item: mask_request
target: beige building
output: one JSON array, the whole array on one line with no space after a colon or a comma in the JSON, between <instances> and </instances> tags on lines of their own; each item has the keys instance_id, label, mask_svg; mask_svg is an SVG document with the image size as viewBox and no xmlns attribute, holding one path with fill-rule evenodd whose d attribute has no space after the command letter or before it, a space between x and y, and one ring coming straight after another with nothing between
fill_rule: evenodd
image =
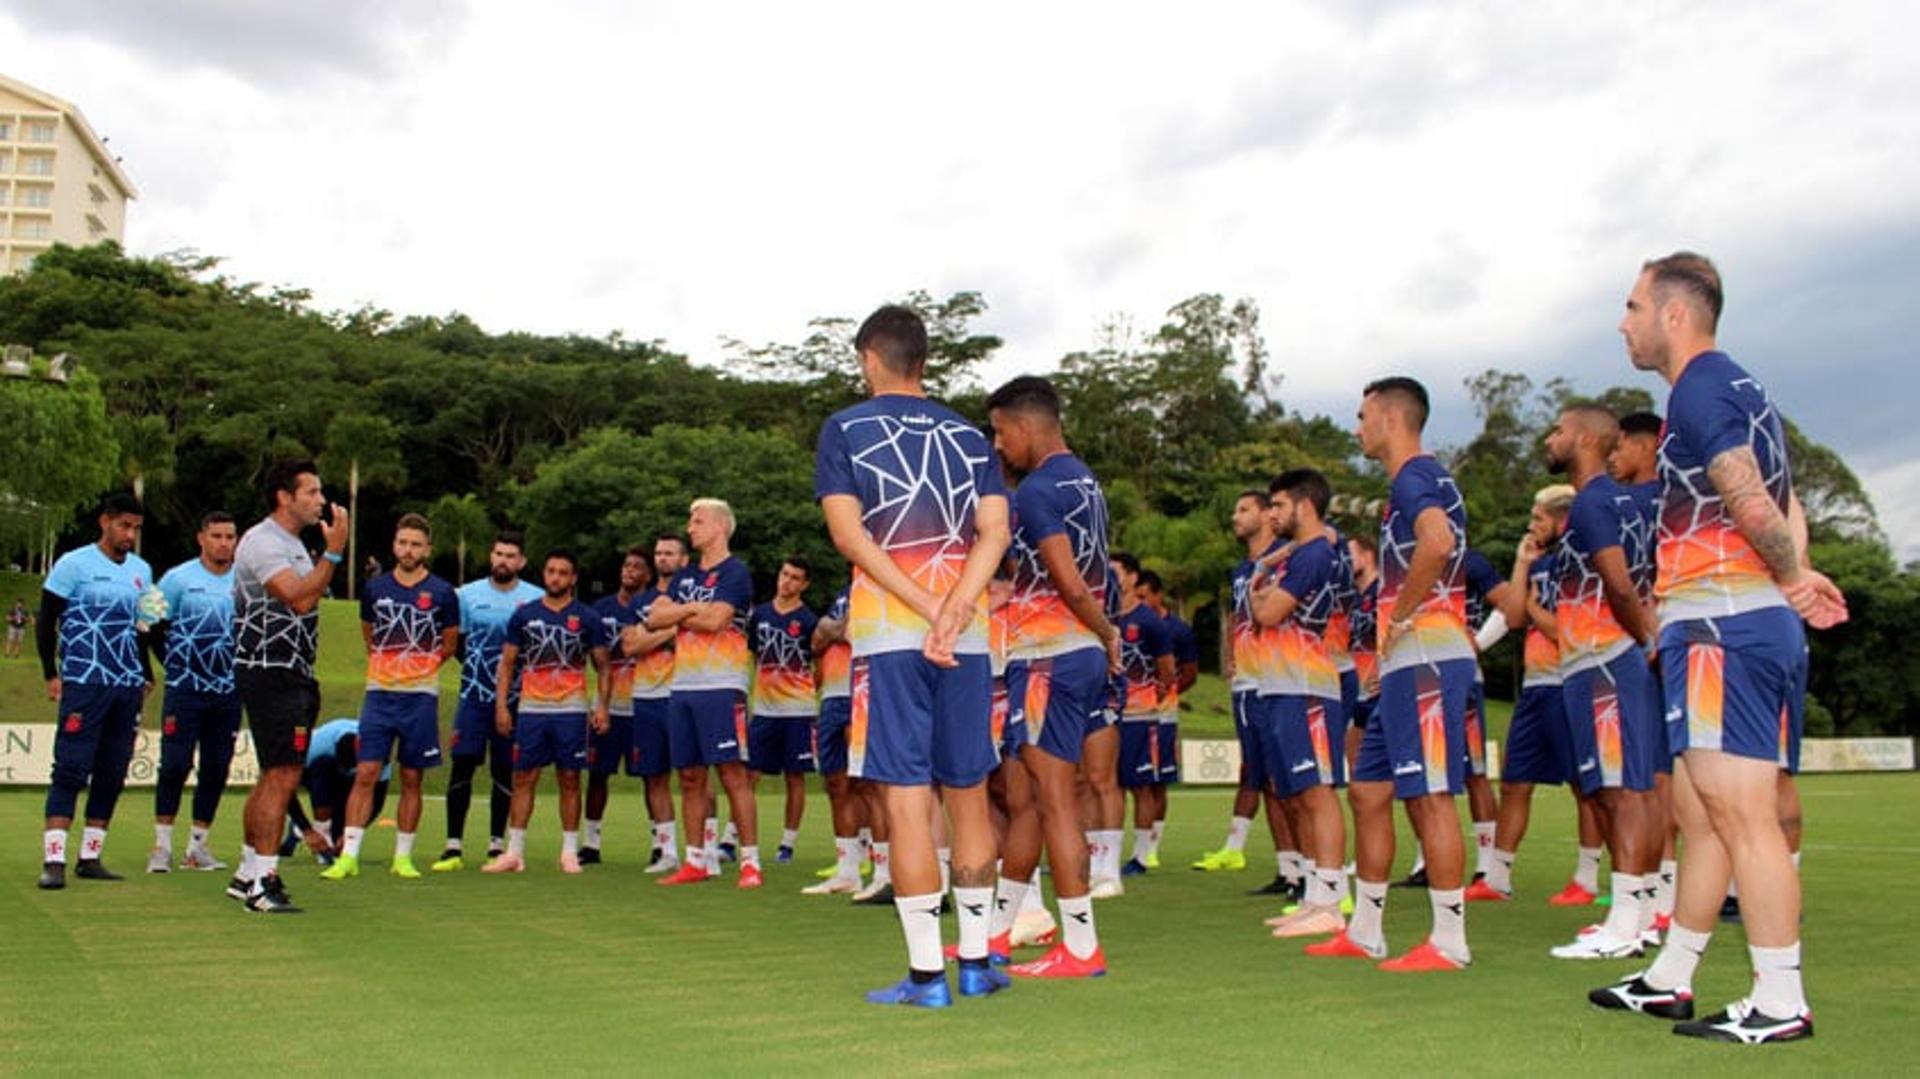
<instances>
[{"instance_id":1,"label":"beige building","mask_svg":"<svg viewBox=\"0 0 1920 1079\"><path fill-rule=\"evenodd\" d=\"M57 241L80 247L109 239L123 243L126 203L137 196L136 188L75 105L0 74L0 272L17 272Z\"/></svg>"}]
</instances>

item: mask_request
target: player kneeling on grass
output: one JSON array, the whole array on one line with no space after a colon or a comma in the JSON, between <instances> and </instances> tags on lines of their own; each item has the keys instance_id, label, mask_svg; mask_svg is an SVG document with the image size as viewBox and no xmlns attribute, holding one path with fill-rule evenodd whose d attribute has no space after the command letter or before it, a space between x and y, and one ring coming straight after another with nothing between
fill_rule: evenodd
<instances>
[{"instance_id":1,"label":"player kneeling on grass","mask_svg":"<svg viewBox=\"0 0 1920 1079\"><path fill-rule=\"evenodd\" d=\"M539 602L522 605L509 620L496 685L513 686L516 668L524 665L517 722L503 695L497 699L495 720L498 733L513 736L514 792L510 810L507 851L482 867L483 873L522 872L525 868L525 836L541 771L550 763L555 767L563 841L560 868L567 873L580 873L578 828L581 814L580 769L586 764L589 727L598 733L608 729L608 647L602 620L573 596L578 561L569 550L553 549L542 564L545 593ZM586 668L590 659L597 672L597 700L588 715Z\"/></svg>"},{"instance_id":2,"label":"player kneeling on grass","mask_svg":"<svg viewBox=\"0 0 1920 1079\"><path fill-rule=\"evenodd\" d=\"M425 568L431 553L431 530L425 518L409 513L397 522L393 544L395 570L368 582L361 597L361 624L368 651L367 690L362 707L354 788L348 801L340 856L320 877L337 882L358 875L361 845L371 813L372 792L391 754L397 750L401 781L395 851L389 872L407 880L421 877L410 856L422 811L422 779L424 770L441 764L438 725L438 674L443 661L457 654L460 610L454 587Z\"/></svg>"}]
</instances>

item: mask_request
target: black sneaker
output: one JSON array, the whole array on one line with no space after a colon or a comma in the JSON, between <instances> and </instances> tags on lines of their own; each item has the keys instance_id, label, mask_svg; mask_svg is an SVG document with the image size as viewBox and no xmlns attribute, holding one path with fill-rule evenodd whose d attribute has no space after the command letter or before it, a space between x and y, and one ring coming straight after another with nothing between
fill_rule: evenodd
<instances>
[{"instance_id":1,"label":"black sneaker","mask_svg":"<svg viewBox=\"0 0 1920 1079\"><path fill-rule=\"evenodd\" d=\"M581 865L590 865L601 864L602 860L601 852L598 848L589 846L578 849L578 860Z\"/></svg>"},{"instance_id":2,"label":"black sneaker","mask_svg":"<svg viewBox=\"0 0 1920 1079\"><path fill-rule=\"evenodd\" d=\"M1748 1000L1739 1000L1720 1011L1697 1021L1676 1023L1672 1029L1675 1035L1751 1045L1793 1041L1811 1038L1814 1032L1810 1011L1784 1020L1760 1014Z\"/></svg>"},{"instance_id":3,"label":"black sneaker","mask_svg":"<svg viewBox=\"0 0 1920 1079\"><path fill-rule=\"evenodd\" d=\"M231 878L225 888L225 895L237 901L245 902L251 887L252 882L236 875Z\"/></svg>"},{"instance_id":4,"label":"black sneaker","mask_svg":"<svg viewBox=\"0 0 1920 1079\"><path fill-rule=\"evenodd\" d=\"M1628 976L1617 983L1589 991L1589 1001L1600 1008L1638 1012L1669 1020L1682 1021L1692 1019L1694 1013L1693 996L1688 987L1666 990L1653 988L1644 981L1645 971L1640 971Z\"/></svg>"},{"instance_id":5,"label":"black sneaker","mask_svg":"<svg viewBox=\"0 0 1920 1079\"><path fill-rule=\"evenodd\" d=\"M1423 866L1411 872L1407 877L1389 884L1393 888L1428 888L1429 884L1426 868Z\"/></svg>"},{"instance_id":6,"label":"black sneaker","mask_svg":"<svg viewBox=\"0 0 1920 1079\"><path fill-rule=\"evenodd\" d=\"M96 859L80 859L76 865L75 876L84 879L104 881L120 881L125 878L105 867L101 860Z\"/></svg>"},{"instance_id":7,"label":"black sneaker","mask_svg":"<svg viewBox=\"0 0 1920 1079\"><path fill-rule=\"evenodd\" d=\"M293 904L279 876L276 872L259 879L254 890L246 899L246 910L257 913L280 914L302 913L302 909Z\"/></svg>"},{"instance_id":8,"label":"black sneaker","mask_svg":"<svg viewBox=\"0 0 1920 1079\"><path fill-rule=\"evenodd\" d=\"M647 865L650 868L658 864L661 860L663 856L662 848L655 847L651 850Z\"/></svg>"},{"instance_id":9,"label":"black sneaker","mask_svg":"<svg viewBox=\"0 0 1920 1079\"><path fill-rule=\"evenodd\" d=\"M894 905L895 893L893 887L889 884L884 886L869 896L852 900L855 905L871 905L890 906Z\"/></svg>"},{"instance_id":10,"label":"black sneaker","mask_svg":"<svg viewBox=\"0 0 1920 1079\"><path fill-rule=\"evenodd\" d=\"M1258 888L1250 890L1247 894L1254 896L1286 896L1291 894L1291 886L1282 876L1277 875L1268 883Z\"/></svg>"},{"instance_id":11,"label":"black sneaker","mask_svg":"<svg viewBox=\"0 0 1920 1079\"><path fill-rule=\"evenodd\" d=\"M56 890L63 889L66 885L66 864L62 861L50 861L44 863L42 871L37 880L37 888L44 890Z\"/></svg>"},{"instance_id":12,"label":"black sneaker","mask_svg":"<svg viewBox=\"0 0 1920 1079\"><path fill-rule=\"evenodd\" d=\"M1742 919L1738 901L1736 897L1728 896L1723 901L1719 914L1719 920L1724 923L1733 924L1741 924Z\"/></svg>"},{"instance_id":13,"label":"black sneaker","mask_svg":"<svg viewBox=\"0 0 1920 1079\"><path fill-rule=\"evenodd\" d=\"M737 861L737 848L735 844L724 842L718 845L718 850L722 860L729 862Z\"/></svg>"}]
</instances>

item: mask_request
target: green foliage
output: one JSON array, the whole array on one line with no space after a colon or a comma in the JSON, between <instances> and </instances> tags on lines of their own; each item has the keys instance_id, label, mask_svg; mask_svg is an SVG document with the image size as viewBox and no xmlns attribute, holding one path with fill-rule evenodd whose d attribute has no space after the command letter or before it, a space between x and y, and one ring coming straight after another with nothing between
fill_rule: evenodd
<instances>
[{"instance_id":1,"label":"green foliage","mask_svg":"<svg viewBox=\"0 0 1920 1079\"><path fill-rule=\"evenodd\" d=\"M29 550L46 531L67 525L115 481L120 453L98 379L85 369L70 372L66 384L38 378L0 378L0 478L0 539L10 551Z\"/></svg>"},{"instance_id":2,"label":"green foliage","mask_svg":"<svg viewBox=\"0 0 1920 1079\"><path fill-rule=\"evenodd\" d=\"M435 552L442 558L451 557L456 568L455 573L458 583L464 583L469 573L485 569L496 528L486 508L473 493L443 495L429 507L427 514L433 530Z\"/></svg>"}]
</instances>

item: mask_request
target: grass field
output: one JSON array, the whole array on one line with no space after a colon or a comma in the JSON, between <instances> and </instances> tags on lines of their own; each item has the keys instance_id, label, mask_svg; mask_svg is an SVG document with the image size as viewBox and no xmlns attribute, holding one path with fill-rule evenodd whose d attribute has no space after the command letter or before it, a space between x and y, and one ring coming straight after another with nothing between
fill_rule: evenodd
<instances>
[{"instance_id":1,"label":"grass field","mask_svg":"<svg viewBox=\"0 0 1920 1079\"><path fill-rule=\"evenodd\" d=\"M1630 962L1568 963L1545 956L1594 913L1546 907L1572 866L1572 811L1563 794L1545 794L1516 872L1520 901L1470 911L1476 965L1466 974L1394 977L1355 961L1308 960L1259 926L1272 904L1243 894L1270 875L1263 856L1244 874L1200 874L1178 867L1221 840L1230 793L1219 789L1176 790L1161 870L1097 909L1111 974L1087 984L1030 984L941 1013L869 1008L859 993L897 979L905 962L892 913L796 894L830 856L823 797L811 801L798 864L769 867L764 890L745 894L723 883L659 890L643 872L645 832L636 782L619 780L612 808L607 863L576 879L559 875L552 796L542 799L531 836L532 870L509 880L469 872L407 884L385 874L392 832L379 829L367 841L367 876L341 884L322 883L304 855L285 871L304 916L251 917L221 895L225 874L175 874L37 892L40 792L0 793L0 1074L326 1073L664 1073L995 1072L1246 1073L1312 1068L1362 1074L1396 1071L1782 1073L1897 1073L1912 1067L1912 1022L1920 995L1920 942L1909 913L1920 878L1920 777L1879 775L1806 778L1807 978L1820 1033L1812 1043L1757 1051L1679 1041L1660 1022L1592 1010L1584 991L1633 967ZM352 714L359 695L351 610L334 606L322 648L329 714ZM1740 930L1723 926L1694 988L1709 1008L1745 991L1749 974ZM147 792L129 792L108 850L110 865L137 871L149 841ZM1386 924L1396 952L1418 941L1428 920L1424 894L1395 891ZM0 671L5 719L38 719L45 707L19 715L23 661ZM1199 734L1209 723L1217 682L1195 694L1188 729ZM237 844L231 803L216 828L215 848L230 858ZM432 853L443 817L430 801L420 845Z\"/></svg>"}]
</instances>

